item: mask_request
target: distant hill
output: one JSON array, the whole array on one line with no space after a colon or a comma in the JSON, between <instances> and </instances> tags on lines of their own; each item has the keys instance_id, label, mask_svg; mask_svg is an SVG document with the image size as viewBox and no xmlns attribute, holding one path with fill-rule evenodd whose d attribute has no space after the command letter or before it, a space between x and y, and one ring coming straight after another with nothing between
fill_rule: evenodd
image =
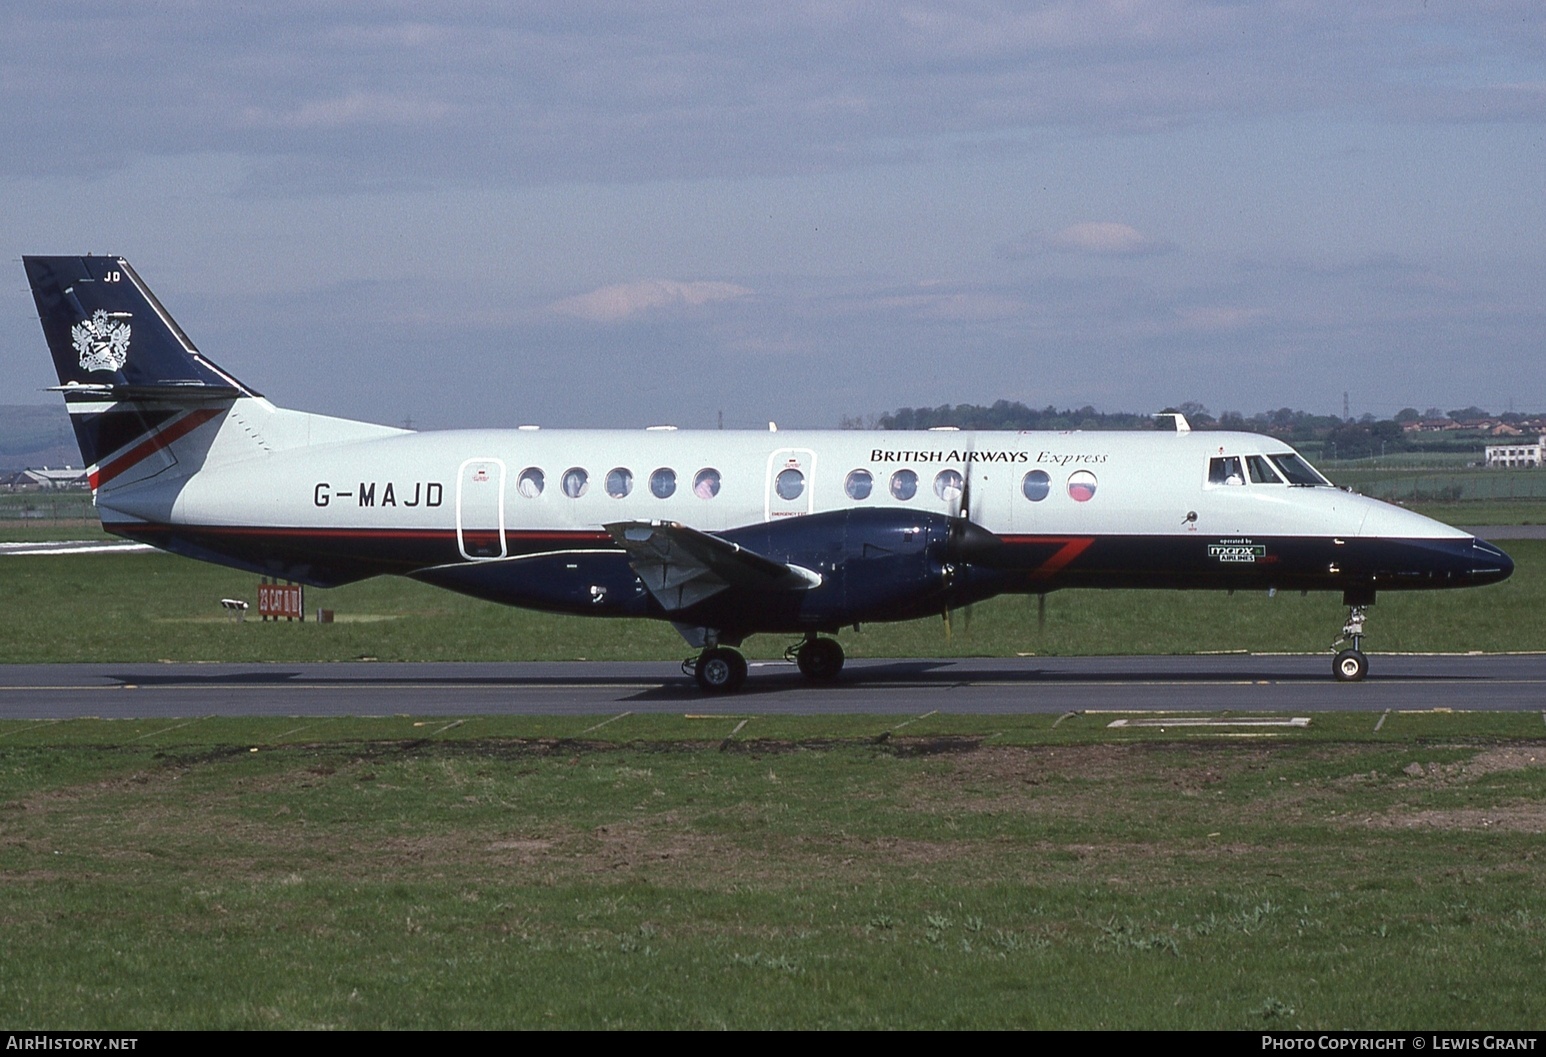
<instances>
[{"instance_id":1,"label":"distant hill","mask_svg":"<svg viewBox=\"0 0 1546 1057\"><path fill-rule=\"evenodd\" d=\"M81 460L62 401L51 405L0 405L0 471L44 467L80 466Z\"/></svg>"}]
</instances>

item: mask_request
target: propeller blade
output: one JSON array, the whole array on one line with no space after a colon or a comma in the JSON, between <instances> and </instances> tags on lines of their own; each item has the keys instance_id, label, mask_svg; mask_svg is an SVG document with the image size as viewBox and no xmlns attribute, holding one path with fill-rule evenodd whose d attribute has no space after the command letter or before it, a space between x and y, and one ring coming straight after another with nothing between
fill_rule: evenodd
<instances>
[{"instance_id":1,"label":"propeller blade","mask_svg":"<svg viewBox=\"0 0 1546 1057\"><path fill-rule=\"evenodd\" d=\"M974 462L967 460L961 478L961 485L953 497L951 519L947 552L951 560L958 562L991 564L991 556L1002 547L1002 542L996 534L972 520L971 493Z\"/></svg>"}]
</instances>

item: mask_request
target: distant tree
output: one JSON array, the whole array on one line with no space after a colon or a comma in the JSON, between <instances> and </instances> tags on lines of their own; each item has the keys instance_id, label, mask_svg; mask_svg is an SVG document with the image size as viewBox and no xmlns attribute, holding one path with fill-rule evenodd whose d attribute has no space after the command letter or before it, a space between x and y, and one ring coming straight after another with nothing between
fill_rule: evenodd
<instances>
[{"instance_id":1,"label":"distant tree","mask_svg":"<svg viewBox=\"0 0 1546 1057\"><path fill-rule=\"evenodd\" d=\"M1153 429L1152 416L1127 413L1102 413L1089 406L1075 410L1059 409L1051 405L1038 410L1021 403L1000 400L989 406L965 404L932 408L902 408L881 415L873 421L876 428L894 430L923 430L940 426L952 426L962 429L989 430L1130 429Z\"/></svg>"},{"instance_id":2,"label":"distant tree","mask_svg":"<svg viewBox=\"0 0 1546 1057\"><path fill-rule=\"evenodd\" d=\"M1483 409L1473 406L1449 411L1448 417L1457 421L1472 421L1491 417L1489 413Z\"/></svg>"},{"instance_id":3,"label":"distant tree","mask_svg":"<svg viewBox=\"0 0 1546 1057\"><path fill-rule=\"evenodd\" d=\"M1177 410L1186 416L1188 422L1194 426L1205 426L1213 424L1215 420L1205 405L1196 401L1185 401L1177 406Z\"/></svg>"},{"instance_id":4,"label":"distant tree","mask_svg":"<svg viewBox=\"0 0 1546 1057\"><path fill-rule=\"evenodd\" d=\"M1405 408L1393 419L1380 420L1366 413L1356 422L1345 422L1335 415L1317 415L1285 407L1246 415L1233 411L1224 411L1216 422L1201 402L1187 401L1162 413L1184 413L1193 429L1219 428L1269 433L1288 441L1313 458L1324 452L1327 457L1353 459L1405 451L1470 451L1476 440L1450 435L1404 433L1401 423L1424 419L1445 418L1441 410L1432 407L1419 414L1415 408ZM899 409L876 416L842 416L842 427L899 430L923 430L939 426L951 426L966 430L1168 430L1172 423L1149 414L1099 412L1087 405L1073 410L1050 405L1037 409L1016 401L999 400L990 405L961 404ZM1465 408L1449 413L1456 418L1489 418L1481 408ZM1528 422L1538 416L1510 413L1505 419Z\"/></svg>"},{"instance_id":5,"label":"distant tree","mask_svg":"<svg viewBox=\"0 0 1546 1057\"><path fill-rule=\"evenodd\" d=\"M1402 443L1403 435L1399 425L1390 419L1385 421L1351 422L1342 424L1325 435L1325 441L1329 451L1333 446L1338 459L1356 459L1386 454Z\"/></svg>"}]
</instances>

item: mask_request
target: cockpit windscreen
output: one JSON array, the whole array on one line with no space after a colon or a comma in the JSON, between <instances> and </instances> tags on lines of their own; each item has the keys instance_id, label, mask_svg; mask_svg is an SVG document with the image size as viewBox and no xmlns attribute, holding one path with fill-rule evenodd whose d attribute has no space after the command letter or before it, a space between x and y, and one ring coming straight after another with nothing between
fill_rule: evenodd
<instances>
[{"instance_id":1,"label":"cockpit windscreen","mask_svg":"<svg viewBox=\"0 0 1546 1057\"><path fill-rule=\"evenodd\" d=\"M1322 476L1301 457L1295 453L1270 455L1270 458L1291 485L1312 486L1330 486L1330 482Z\"/></svg>"}]
</instances>

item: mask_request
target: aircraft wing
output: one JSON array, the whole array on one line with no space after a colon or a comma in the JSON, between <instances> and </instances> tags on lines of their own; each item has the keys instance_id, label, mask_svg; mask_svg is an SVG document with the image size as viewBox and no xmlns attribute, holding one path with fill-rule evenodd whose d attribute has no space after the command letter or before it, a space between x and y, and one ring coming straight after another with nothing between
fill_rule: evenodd
<instances>
[{"instance_id":1,"label":"aircraft wing","mask_svg":"<svg viewBox=\"0 0 1546 1057\"><path fill-rule=\"evenodd\" d=\"M629 555L631 565L652 595L668 611L682 610L730 588L760 592L806 591L821 584L821 575L803 567L776 561L716 536L674 522L652 521L626 521L604 525L617 544Z\"/></svg>"}]
</instances>

